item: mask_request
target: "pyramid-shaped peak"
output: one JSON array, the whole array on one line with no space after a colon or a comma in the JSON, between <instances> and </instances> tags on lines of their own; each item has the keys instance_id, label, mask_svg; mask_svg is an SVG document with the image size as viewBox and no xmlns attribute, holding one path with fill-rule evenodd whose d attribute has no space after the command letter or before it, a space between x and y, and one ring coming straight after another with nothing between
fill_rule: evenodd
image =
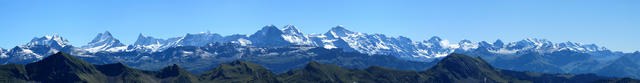
<instances>
[{"instance_id":1,"label":"pyramid-shaped peak","mask_svg":"<svg viewBox=\"0 0 640 83\"><path fill-rule=\"evenodd\" d=\"M286 26L282 28L283 33L285 34L298 35L302 35L302 32L293 25L286 25Z\"/></svg>"},{"instance_id":2,"label":"pyramid-shaped peak","mask_svg":"<svg viewBox=\"0 0 640 83\"><path fill-rule=\"evenodd\" d=\"M267 25L263 27L262 26L261 30L257 31L260 32L265 32L276 31L280 31L281 33L280 28L279 30L276 26L272 25Z\"/></svg>"},{"instance_id":3,"label":"pyramid-shaped peak","mask_svg":"<svg viewBox=\"0 0 640 83\"><path fill-rule=\"evenodd\" d=\"M114 38L109 31L104 31L106 32L100 33L91 41L86 45L84 46L81 47L86 49L92 52L102 51L115 47L125 46L125 45L121 43L118 39Z\"/></svg>"},{"instance_id":4,"label":"pyramid-shaped peak","mask_svg":"<svg viewBox=\"0 0 640 83\"><path fill-rule=\"evenodd\" d=\"M353 32L347 29L342 25L338 25L338 26L332 28L330 31L341 32Z\"/></svg>"},{"instance_id":5,"label":"pyramid-shaped peak","mask_svg":"<svg viewBox=\"0 0 640 83\"><path fill-rule=\"evenodd\" d=\"M139 33L138 38L142 38L147 37L141 33Z\"/></svg>"},{"instance_id":6,"label":"pyramid-shaped peak","mask_svg":"<svg viewBox=\"0 0 640 83\"><path fill-rule=\"evenodd\" d=\"M274 36L279 36L283 34L283 32L275 26L271 25L266 25L268 26L265 26L260 30L251 35L250 37L259 37Z\"/></svg>"}]
</instances>

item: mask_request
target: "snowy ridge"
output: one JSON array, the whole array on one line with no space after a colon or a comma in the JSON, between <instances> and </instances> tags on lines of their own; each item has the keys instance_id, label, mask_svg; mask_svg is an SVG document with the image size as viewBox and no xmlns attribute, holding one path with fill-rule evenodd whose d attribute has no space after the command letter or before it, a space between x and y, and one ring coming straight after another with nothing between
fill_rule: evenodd
<instances>
[{"instance_id":1,"label":"snowy ridge","mask_svg":"<svg viewBox=\"0 0 640 83\"><path fill-rule=\"evenodd\" d=\"M32 46L41 45L50 46L58 48L61 48L72 45L67 41L67 40L61 37L57 34L52 35L54 36L47 35L43 37L38 38L34 38L28 43L24 46Z\"/></svg>"},{"instance_id":2,"label":"snowy ridge","mask_svg":"<svg viewBox=\"0 0 640 83\"><path fill-rule=\"evenodd\" d=\"M125 45L115 38L108 32L100 33L87 45L80 48L74 48L63 38L57 35L35 38L26 45L20 46L10 50L0 50L0 53L4 53L0 57L11 57L18 55L24 58L37 58L59 51L72 52L80 56L91 57L91 53L102 52L136 51L141 52L156 52L164 50L171 47L186 46L205 46L211 43L231 43L246 46L282 46L299 45L321 47L328 49L341 49L345 51L358 52L373 55L377 54L384 55L393 55L402 59L418 61L429 61L446 56L451 53L458 52L471 52L481 50L491 53L507 55L530 52L548 53L565 50L569 50L584 53L611 52L607 49L593 44L585 44L569 42L555 43L545 39L530 38L519 41L506 43L500 40L493 42L482 41L478 42L473 42L469 40L462 40L456 44L436 36L429 38L431 39L420 41L414 41L408 38L402 36L396 37L391 37L381 34L370 34L351 31L341 25L335 26L325 33L321 34L311 34L305 35L293 25L287 25L280 29L273 25L267 25L253 34L249 35L238 34L225 36L209 32L204 32L193 34L187 34L181 37L176 37L165 39L160 39L140 34L134 45Z\"/></svg>"},{"instance_id":3,"label":"snowy ridge","mask_svg":"<svg viewBox=\"0 0 640 83\"><path fill-rule=\"evenodd\" d=\"M515 42L504 44L501 40L497 40L492 44L485 41L478 43L479 46L484 48L481 49L487 49L489 52L501 54L514 54L518 52L523 52L527 51L529 52L548 53L565 50L569 50L578 52L583 53L591 53L603 51L609 51L608 49L594 45L595 44L584 45L580 43L567 42L559 43L554 43L548 40L544 39L530 38L528 38L523 40Z\"/></svg>"}]
</instances>

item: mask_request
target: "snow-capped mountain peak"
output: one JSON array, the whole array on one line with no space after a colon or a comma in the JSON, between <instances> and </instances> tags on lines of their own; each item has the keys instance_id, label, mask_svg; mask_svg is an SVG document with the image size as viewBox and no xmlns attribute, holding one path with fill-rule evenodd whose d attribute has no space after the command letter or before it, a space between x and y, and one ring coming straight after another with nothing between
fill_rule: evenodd
<instances>
[{"instance_id":1,"label":"snow-capped mountain peak","mask_svg":"<svg viewBox=\"0 0 640 83\"><path fill-rule=\"evenodd\" d=\"M283 33L289 35L303 35L303 33L298 29L294 26L292 25L286 25L286 26L282 28Z\"/></svg>"},{"instance_id":2,"label":"snow-capped mountain peak","mask_svg":"<svg viewBox=\"0 0 640 83\"><path fill-rule=\"evenodd\" d=\"M170 45L175 46L203 46L209 43L215 42L220 39L222 38L222 36L218 34L207 32L201 32L203 33L193 34L189 34L189 33L178 40L174 42L170 42Z\"/></svg>"},{"instance_id":3,"label":"snow-capped mountain peak","mask_svg":"<svg viewBox=\"0 0 640 83\"><path fill-rule=\"evenodd\" d=\"M463 39L465 40L462 40L457 44L461 47L459 48L465 51L468 51L472 49L476 49L480 46L477 44L475 44L469 40Z\"/></svg>"},{"instance_id":4,"label":"snow-capped mountain peak","mask_svg":"<svg viewBox=\"0 0 640 83\"><path fill-rule=\"evenodd\" d=\"M283 46L290 45L291 43L283 38L282 36L284 35L283 31L279 29L275 26L271 25L266 25L268 26L265 26L260 30L249 36L249 39L252 43L252 45L259 46Z\"/></svg>"},{"instance_id":5,"label":"snow-capped mountain peak","mask_svg":"<svg viewBox=\"0 0 640 83\"><path fill-rule=\"evenodd\" d=\"M47 35L43 37L37 38L32 39L28 44L27 42L27 46L32 46L41 45L50 46L58 48L61 48L72 45L65 39L61 37L57 34L55 34L52 36Z\"/></svg>"},{"instance_id":6,"label":"snow-capped mountain peak","mask_svg":"<svg viewBox=\"0 0 640 83\"><path fill-rule=\"evenodd\" d=\"M126 45L122 44L119 40L113 37L110 32L106 31L104 33L100 33L90 42L86 45L81 47L88 51L92 52L105 51L121 51L126 49Z\"/></svg>"},{"instance_id":7,"label":"snow-capped mountain peak","mask_svg":"<svg viewBox=\"0 0 640 83\"><path fill-rule=\"evenodd\" d=\"M355 34L355 32L353 32L343 27L345 26L339 25L337 26L332 28L326 33L324 35L335 38L343 37L347 37L351 34Z\"/></svg>"},{"instance_id":8,"label":"snow-capped mountain peak","mask_svg":"<svg viewBox=\"0 0 640 83\"><path fill-rule=\"evenodd\" d=\"M140 33L136 41L133 45L145 45L160 44L164 44L168 42L162 39L157 39L153 37L149 36L146 36L141 33Z\"/></svg>"},{"instance_id":9,"label":"snow-capped mountain peak","mask_svg":"<svg viewBox=\"0 0 640 83\"><path fill-rule=\"evenodd\" d=\"M301 31L294 26L292 25L286 25L286 26L282 28L283 33L282 38L286 39L285 40L295 44L303 45L307 45L313 42L309 41L308 37L304 35Z\"/></svg>"}]
</instances>

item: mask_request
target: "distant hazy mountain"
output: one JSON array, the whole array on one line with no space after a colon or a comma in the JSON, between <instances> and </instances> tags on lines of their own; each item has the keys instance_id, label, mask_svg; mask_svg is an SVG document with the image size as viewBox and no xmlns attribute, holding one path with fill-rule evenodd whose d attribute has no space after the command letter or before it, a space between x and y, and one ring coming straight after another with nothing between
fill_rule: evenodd
<instances>
[{"instance_id":1,"label":"distant hazy mountain","mask_svg":"<svg viewBox=\"0 0 640 83\"><path fill-rule=\"evenodd\" d=\"M435 66L425 71L406 71L390 69L374 66L363 69L350 69L344 68L334 65L321 64L314 61L309 61L307 65L303 68L291 71L278 75L257 64L241 61L235 61L228 63L223 63L207 72L197 75L187 72L177 65L172 65L157 71L147 71L130 68L126 65L118 63L114 64L96 65L92 65L87 62L69 55L60 52L50 56L38 62L27 64L26 66L13 64L5 65L0 65L0 81L5 82L66 82L80 82L103 83L126 82L157 83L188 83L231 82L274 83L295 82L316 83L339 82L369 82L410 83L423 82L448 83L474 82L472 83L487 82L498 82L502 83L513 82L521 83L526 82L542 83L547 82L574 83L603 82L640 82L640 80L626 78L620 79L601 77L591 74L580 75L562 74L545 74L529 72L520 72L497 69L493 67L479 58L473 58L465 55L453 54L448 56L442 60Z\"/></svg>"}]
</instances>

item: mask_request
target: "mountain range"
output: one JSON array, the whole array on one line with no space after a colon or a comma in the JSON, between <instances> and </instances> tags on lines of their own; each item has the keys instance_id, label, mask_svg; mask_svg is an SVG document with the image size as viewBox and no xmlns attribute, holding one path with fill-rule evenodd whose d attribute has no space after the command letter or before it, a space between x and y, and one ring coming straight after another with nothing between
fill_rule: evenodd
<instances>
[{"instance_id":1,"label":"mountain range","mask_svg":"<svg viewBox=\"0 0 640 83\"><path fill-rule=\"evenodd\" d=\"M493 67L480 58L473 58L465 55L457 54L451 54L441 60L433 67L429 69L421 71L407 71L384 68L385 67L372 66L365 69L354 69L344 68L334 65L322 64L314 61L310 61L302 68L279 74L272 73L267 69L257 64L243 61L236 61L224 63L201 74L193 74L184 70L180 66L175 64L156 71L139 70L120 63L100 65L93 65L76 57L60 52L36 62L23 65L16 64L0 65L0 82L20 83L27 82L80 82L103 83L126 82L155 83L194 83L225 82L248 82L271 83L294 82L316 83L337 82L387 82L394 83L417 82L451 83L472 82L496 82L505 83L509 82L528 83L556 82L571 83L588 83L592 82L596 83L617 82L640 82L640 80L625 78L613 78L597 76L592 74L583 74L579 75L565 74L546 74L530 72L521 72L498 69Z\"/></svg>"},{"instance_id":2,"label":"mountain range","mask_svg":"<svg viewBox=\"0 0 640 83\"><path fill-rule=\"evenodd\" d=\"M403 70L423 70L429 68L448 55L452 53L464 54L479 57L498 68L520 71L528 71L548 73L565 73L582 74L593 73L604 76L629 77L640 78L640 69L640 61L633 59L640 56L640 52L626 53L612 51L594 44L585 44L570 42L555 43L545 39L530 38L514 42L505 42L498 40L491 42L486 41L474 42L467 40L462 40L457 44L453 44L448 41L435 36L427 40L415 41L402 36L396 37L389 37L382 34L370 34L350 31L343 26L337 26L332 28L324 34L304 34L293 25L287 25L280 29L273 25L267 25L255 33L248 35L239 34L224 36L215 33L205 32L164 39L155 38L141 34L133 45L124 45L107 31L97 35L91 42L84 46L77 47L73 46L64 38L57 35L35 38L25 45L17 46L11 49L0 49L0 64L26 64L35 62L58 52L66 52L92 64L103 64L122 63L137 69L152 70L159 70L171 64L177 64L183 66L188 72L201 73L218 66L217 64L238 60L242 60L262 65L275 73L283 73L298 68L304 67L302 62L307 62L313 60L326 64L332 64L348 68L364 68L374 65Z\"/></svg>"}]
</instances>

